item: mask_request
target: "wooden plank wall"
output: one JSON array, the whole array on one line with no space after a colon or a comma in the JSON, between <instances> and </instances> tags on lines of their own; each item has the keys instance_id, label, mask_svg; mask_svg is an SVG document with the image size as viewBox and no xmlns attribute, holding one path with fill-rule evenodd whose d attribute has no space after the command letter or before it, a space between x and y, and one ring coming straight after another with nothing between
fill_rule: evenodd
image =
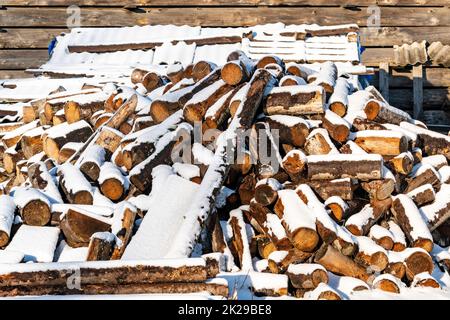
<instances>
[{"instance_id":1,"label":"wooden plank wall","mask_svg":"<svg viewBox=\"0 0 450 320\"><path fill-rule=\"evenodd\" d=\"M66 22L69 15L67 11L68 5L78 5L81 9L81 25L110 27L152 24L181 24L211 26L248 26L281 21L287 24L316 23L323 25L350 23L357 23L361 28L361 42L366 49L363 54L363 62L368 65L377 67L380 61L393 59L392 45L424 40L439 41L450 45L450 0L254 0L124 0L120 1L108 0L0 0L0 78L20 77L25 76L23 69L40 66L48 59L47 50L48 43L54 35L67 31ZM449 109L450 88L450 69L430 66L425 68L424 91L424 103L426 109ZM412 109L412 89L413 83L411 70L394 70L390 77L390 91L391 101L406 109ZM379 6L381 28L370 28L370 18L374 4ZM371 81L378 85L377 75Z\"/></svg>"}]
</instances>

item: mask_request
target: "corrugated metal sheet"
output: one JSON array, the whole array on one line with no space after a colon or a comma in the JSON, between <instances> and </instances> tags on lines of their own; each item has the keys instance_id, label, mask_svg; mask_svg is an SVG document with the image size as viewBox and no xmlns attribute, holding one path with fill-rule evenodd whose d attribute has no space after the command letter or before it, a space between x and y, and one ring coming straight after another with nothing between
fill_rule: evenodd
<instances>
[{"instance_id":1,"label":"corrugated metal sheet","mask_svg":"<svg viewBox=\"0 0 450 320\"><path fill-rule=\"evenodd\" d=\"M450 67L450 45L444 45L440 42L434 42L429 45L428 50L429 51L427 51L431 61L436 64L438 64L442 65L446 67Z\"/></svg>"},{"instance_id":2,"label":"corrugated metal sheet","mask_svg":"<svg viewBox=\"0 0 450 320\"><path fill-rule=\"evenodd\" d=\"M428 62L428 57L426 47L426 40L421 42L414 42L411 44L404 44L400 46L394 46L394 59L396 64L400 66L413 65L420 63L422 64Z\"/></svg>"}]
</instances>

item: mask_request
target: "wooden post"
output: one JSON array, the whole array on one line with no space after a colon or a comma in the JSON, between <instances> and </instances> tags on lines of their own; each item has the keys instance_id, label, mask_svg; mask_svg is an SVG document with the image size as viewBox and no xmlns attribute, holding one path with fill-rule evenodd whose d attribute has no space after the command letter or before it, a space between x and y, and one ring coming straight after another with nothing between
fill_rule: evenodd
<instances>
[{"instance_id":1,"label":"wooden post","mask_svg":"<svg viewBox=\"0 0 450 320\"><path fill-rule=\"evenodd\" d=\"M389 101L389 62L380 62L379 67L379 85L380 91L383 96L388 103Z\"/></svg>"},{"instance_id":2,"label":"wooden post","mask_svg":"<svg viewBox=\"0 0 450 320\"><path fill-rule=\"evenodd\" d=\"M420 63L419 65L413 66L413 110L414 118L419 120L423 118L423 67Z\"/></svg>"}]
</instances>

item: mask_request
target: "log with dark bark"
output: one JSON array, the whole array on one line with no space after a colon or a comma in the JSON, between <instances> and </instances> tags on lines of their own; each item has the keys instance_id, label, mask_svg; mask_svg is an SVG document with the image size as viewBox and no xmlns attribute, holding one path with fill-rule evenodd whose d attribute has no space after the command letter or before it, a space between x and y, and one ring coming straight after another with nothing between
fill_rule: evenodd
<instances>
[{"instance_id":1,"label":"log with dark bark","mask_svg":"<svg viewBox=\"0 0 450 320\"><path fill-rule=\"evenodd\" d=\"M316 264L303 264L291 264L288 268L286 274L289 278L290 282L294 288L301 289L305 289L309 290L314 289L321 283L328 284L328 275L326 270L323 266Z\"/></svg>"},{"instance_id":2,"label":"log with dark bark","mask_svg":"<svg viewBox=\"0 0 450 320\"><path fill-rule=\"evenodd\" d=\"M115 242L115 237L112 233L108 232L97 232L92 235L88 247L88 251L86 261L99 261L110 260L112 252Z\"/></svg>"},{"instance_id":3,"label":"log with dark bark","mask_svg":"<svg viewBox=\"0 0 450 320\"><path fill-rule=\"evenodd\" d=\"M66 197L69 202L73 204L93 204L93 195L92 188L89 182L78 168L69 163L65 163L65 164L58 167L59 185Z\"/></svg>"},{"instance_id":4,"label":"log with dark bark","mask_svg":"<svg viewBox=\"0 0 450 320\"><path fill-rule=\"evenodd\" d=\"M250 60L244 52L240 50L238 50L229 54L227 59L227 63L222 67L221 72L221 77L227 84L232 85L237 85L246 81L250 79L254 69L254 64L252 60Z\"/></svg>"}]
</instances>

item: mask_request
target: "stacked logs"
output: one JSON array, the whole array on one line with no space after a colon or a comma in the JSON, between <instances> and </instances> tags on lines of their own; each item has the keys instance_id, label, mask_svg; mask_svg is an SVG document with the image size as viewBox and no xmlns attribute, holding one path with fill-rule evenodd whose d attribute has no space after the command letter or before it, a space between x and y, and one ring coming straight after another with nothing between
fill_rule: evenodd
<instances>
[{"instance_id":1,"label":"stacked logs","mask_svg":"<svg viewBox=\"0 0 450 320\"><path fill-rule=\"evenodd\" d=\"M288 63L270 55L255 62L240 51L232 52L222 68L202 60L190 66L170 65L164 74L137 69L130 75L134 88L109 84L99 88L85 88L76 92L61 91L25 105L21 122L0 126L3 144L2 197L0 244L7 251L21 225L58 228L62 234L58 242L64 241L69 248L86 248L86 260L119 260L148 209L138 201L161 185L159 171L169 166L174 174L199 185L168 257L189 257L196 244L201 244L203 254L220 253L226 260L226 271L248 271L254 279L251 288L256 295L289 295L318 299L341 299L356 291L374 288L397 293L405 286L440 286L431 275L436 266L448 270L448 246L450 237L447 220L450 216L450 137L429 130L425 125L387 103L374 87L361 88L356 75L341 72L332 61L318 66ZM83 293L176 292L199 291L210 277L201 279L202 285L187 287L175 284L145 287L144 271L135 268L136 280L121 288L96 276ZM81 293L61 289L59 284L37 287L40 291L33 291L18 280L9 286L0 280L1 295ZM197 130L204 134L199 141L191 141ZM333 286L333 276L343 283L342 287ZM250 132L246 140L238 135L243 131ZM34 282L46 276L30 275ZM5 270L0 276L9 279L10 273ZM24 256L13 261L24 262Z\"/></svg>"}]
</instances>

